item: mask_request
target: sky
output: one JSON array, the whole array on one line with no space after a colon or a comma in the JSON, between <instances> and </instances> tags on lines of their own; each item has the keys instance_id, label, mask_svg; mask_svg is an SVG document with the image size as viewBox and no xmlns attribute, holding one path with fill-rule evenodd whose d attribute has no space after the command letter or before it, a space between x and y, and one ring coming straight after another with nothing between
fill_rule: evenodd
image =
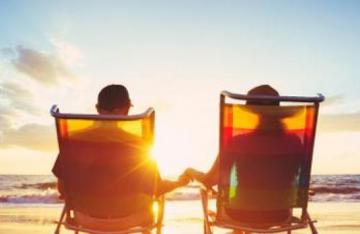
<instances>
[{"instance_id":1,"label":"sky","mask_svg":"<svg viewBox=\"0 0 360 234\"><path fill-rule=\"evenodd\" d=\"M270 84L283 95L311 96L321 93L327 98L321 105L313 162L313 174L360 174L360 154L358 146L360 137L360 30L360 2L323 0L313 1L200 1L48 1L0 1L0 174L49 174L58 152L54 122L49 113L51 105L58 104L62 112L85 113L94 113L97 96L100 89L109 84L122 84L128 87L134 107L130 112L134 114L142 112L148 107L154 107L156 112L155 146L154 153L163 175L176 175L189 166L202 170L208 170L218 151L218 128L219 94L223 89L242 94L256 85Z\"/></svg>"}]
</instances>

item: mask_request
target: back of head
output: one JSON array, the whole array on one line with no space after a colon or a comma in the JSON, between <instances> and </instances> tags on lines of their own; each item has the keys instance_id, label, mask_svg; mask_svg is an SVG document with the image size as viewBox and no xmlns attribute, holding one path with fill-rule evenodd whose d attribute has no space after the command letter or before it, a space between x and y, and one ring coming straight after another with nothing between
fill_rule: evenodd
<instances>
[{"instance_id":1,"label":"back of head","mask_svg":"<svg viewBox=\"0 0 360 234\"><path fill-rule=\"evenodd\" d=\"M279 94L274 88L269 85L260 85L249 90L247 94L248 95L257 96L255 95L267 96L271 96L278 97L279 95ZM249 100L245 103L248 105L279 105L279 101L273 100Z\"/></svg>"},{"instance_id":2,"label":"back of head","mask_svg":"<svg viewBox=\"0 0 360 234\"><path fill-rule=\"evenodd\" d=\"M131 104L128 91L125 86L112 84L105 87L101 90L98 96L98 103L97 105L99 109L110 112L117 108L122 108L129 107Z\"/></svg>"}]
</instances>

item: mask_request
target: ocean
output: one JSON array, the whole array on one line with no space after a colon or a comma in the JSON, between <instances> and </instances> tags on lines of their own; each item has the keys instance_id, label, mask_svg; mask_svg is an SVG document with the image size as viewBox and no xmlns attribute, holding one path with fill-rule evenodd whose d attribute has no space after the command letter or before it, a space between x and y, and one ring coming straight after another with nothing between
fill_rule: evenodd
<instances>
[{"instance_id":1,"label":"ocean","mask_svg":"<svg viewBox=\"0 0 360 234\"><path fill-rule=\"evenodd\" d=\"M63 203L58 197L58 194L56 187L56 178L51 175L0 175L0 206L13 206L19 205L23 206L56 204ZM311 188L315 193L315 195L310 197L310 202L360 202L360 175L312 175ZM178 189L168 194L166 197L168 201L188 201L200 199L199 190L199 185L195 184L191 184L183 188Z\"/></svg>"}]
</instances>

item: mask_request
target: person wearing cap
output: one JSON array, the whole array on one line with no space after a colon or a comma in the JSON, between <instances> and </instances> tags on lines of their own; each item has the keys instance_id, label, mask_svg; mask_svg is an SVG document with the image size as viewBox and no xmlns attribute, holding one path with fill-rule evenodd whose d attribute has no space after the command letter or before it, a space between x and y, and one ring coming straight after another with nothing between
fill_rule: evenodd
<instances>
[{"instance_id":1,"label":"person wearing cap","mask_svg":"<svg viewBox=\"0 0 360 234\"><path fill-rule=\"evenodd\" d=\"M233 161L237 163L237 178L242 178L242 183L251 184L251 186L257 186L261 188L271 188L271 186L283 186L292 182L298 168L300 156L303 152L303 147L298 136L286 132L281 120L286 117L294 115L296 113L269 113L265 116L258 115L259 120L258 124L252 132L245 134L234 136L229 143L229 149L233 148L235 153L240 150L244 155L257 153L262 157L262 155L284 155L291 157L284 165L280 157L276 163L277 157L272 160L276 162L271 165L258 165L256 164L242 165L236 161L237 154L231 155L227 155L227 157L233 157ZM250 212L238 211L235 209L226 209L227 213L230 217L247 222L261 223L264 222L280 222L285 220L290 217L290 210L286 209L268 212ZM190 168L186 169L184 173L192 179L202 183L207 187L212 187L218 183L220 171L220 164L219 157L217 157L210 170L206 173ZM250 100L246 102L246 110L257 115L257 110L263 106L279 106L279 101L273 100ZM279 96L279 94L275 89L268 85L260 85L248 91L247 95ZM275 181L275 183L270 184L266 181Z\"/></svg>"},{"instance_id":2,"label":"person wearing cap","mask_svg":"<svg viewBox=\"0 0 360 234\"><path fill-rule=\"evenodd\" d=\"M120 197L124 194L134 193L134 190L144 193L152 193L154 188L155 183L156 189L155 193L158 195L166 193L181 186L186 185L189 181L188 177L184 176L180 176L177 181L162 180L159 171L155 161L151 159L145 143L138 137L122 130L118 128L114 132L110 122L95 122L94 126L90 126L86 129L72 134L72 139L91 141L91 139L97 139L101 138L103 142L109 142L114 141L125 142L124 147L120 147L116 152L123 157L106 157L102 160L102 164L110 165L105 174L100 170L104 169L95 165L88 166L89 162L85 162L80 170L85 174L91 176L92 183L84 183L84 186L92 186L92 188L84 188L84 190L90 189L95 190L97 185L101 186L105 184L116 188L117 182L124 179L123 171L133 167L132 171L136 171L135 176L131 175L128 181L136 181L137 184L127 187L122 187L115 189L120 194L109 194L109 197ZM128 115L130 109L132 105L128 91L124 85L111 84L105 87L99 92L96 108L99 115ZM59 154L53 167L52 172L58 179L58 189L62 197L66 196L62 180L63 176L63 163L62 155ZM133 198L128 200L127 204L118 204L122 211L115 211L114 216L121 216L121 212L126 213L126 210L131 210L136 206L140 206L142 200ZM103 199L105 202L110 203L97 208L97 212L101 213L99 209L103 207L115 210L116 205L116 201L111 201L108 199ZM103 131L99 131L100 124L103 129L105 123L109 130L105 135ZM109 211L104 208L104 213ZM95 175L101 175L98 179ZM113 175L110 179L108 175ZM106 173L107 177L103 177ZM124 159L128 160L125 163Z\"/></svg>"}]
</instances>

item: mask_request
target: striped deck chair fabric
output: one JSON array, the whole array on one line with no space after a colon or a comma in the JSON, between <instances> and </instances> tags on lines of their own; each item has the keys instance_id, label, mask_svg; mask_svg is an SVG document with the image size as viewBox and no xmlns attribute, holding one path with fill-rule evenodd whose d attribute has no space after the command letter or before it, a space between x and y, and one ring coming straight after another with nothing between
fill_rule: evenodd
<instances>
[{"instance_id":1,"label":"striped deck chair fabric","mask_svg":"<svg viewBox=\"0 0 360 234\"><path fill-rule=\"evenodd\" d=\"M286 226L291 227L292 213L293 208L303 208L303 222L307 213L308 194L311 170L312 158L319 102L324 98L320 97L309 98L295 97L275 97L282 105L247 105L243 102L252 97L223 92L221 96L220 115L220 174L218 188L216 223L223 226L227 224L234 227L256 228L265 231L275 226L284 228ZM264 98L274 98L266 95ZM257 96L258 101L262 96Z\"/></svg>"},{"instance_id":2,"label":"striped deck chair fabric","mask_svg":"<svg viewBox=\"0 0 360 234\"><path fill-rule=\"evenodd\" d=\"M83 231L93 233L131 233L135 231L148 230L157 227L160 234L162 217L153 216L153 206L157 199L162 200L156 196L156 187L159 176L156 165L150 156L151 149L154 137L153 131L154 127L154 112L151 108L143 114L130 116L98 115L80 115L59 113L58 107L54 106L50 113L55 117L59 148L59 157L55 164L55 174L63 181L65 193L65 208L56 231L58 233L62 222L67 227L75 231ZM134 216L136 220L130 218L133 213L142 213L143 217ZM88 219L92 222L86 222L85 216L89 216ZM97 218L99 224L92 225ZM65 222L61 221L65 218Z\"/></svg>"}]
</instances>

